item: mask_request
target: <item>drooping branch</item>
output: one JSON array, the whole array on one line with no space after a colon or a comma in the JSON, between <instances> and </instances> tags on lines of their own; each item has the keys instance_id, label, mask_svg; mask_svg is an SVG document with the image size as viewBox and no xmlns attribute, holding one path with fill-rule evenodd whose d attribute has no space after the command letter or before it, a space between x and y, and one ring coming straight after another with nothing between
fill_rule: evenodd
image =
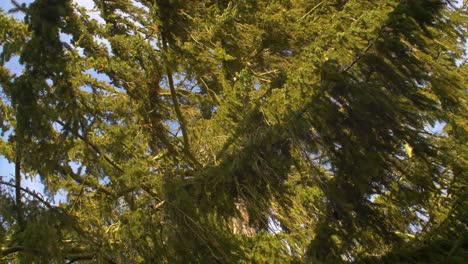
<instances>
[{"instance_id":1,"label":"drooping branch","mask_svg":"<svg viewBox=\"0 0 468 264\"><path fill-rule=\"evenodd\" d=\"M152 191L150 185L144 184L140 187L152 197L158 200L160 202L155 205L154 209L158 209L165 204L169 205L183 215L185 219L189 220L190 223L188 224L192 229L206 245L209 248L210 252L215 259L225 258L226 254L216 241L207 231L203 226L175 204L167 200L163 200L159 198L157 194ZM219 253L223 255L222 257L217 256L214 251L214 249L210 246L209 242L213 243ZM201 234L198 230L203 231Z\"/></svg>"},{"instance_id":2,"label":"drooping branch","mask_svg":"<svg viewBox=\"0 0 468 264\"><path fill-rule=\"evenodd\" d=\"M26 14L28 12L28 8L27 8L25 3L20 4L15 0L11 0L11 4L15 7L13 9L9 10L9 13L21 12Z\"/></svg>"},{"instance_id":3,"label":"drooping branch","mask_svg":"<svg viewBox=\"0 0 468 264\"><path fill-rule=\"evenodd\" d=\"M184 143L184 147L183 149L185 154L196 166L200 166L200 164L196 158L192 154L190 145L190 141L188 133L187 123L184 117L180 108L180 104L177 97L177 92L175 88L172 72L167 64L166 69L167 75L171 96L172 101L174 105L175 112L180 126L183 138ZM168 46L166 38L162 33L162 39L163 49L167 55Z\"/></svg>"},{"instance_id":4,"label":"drooping branch","mask_svg":"<svg viewBox=\"0 0 468 264\"><path fill-rule=\"evenodd\" d=\"M384 26L382 30L380 30L378 35L373 39L369 41L368 45L364 48L364 50L359 53L353 61L344 68L343 67L342 73L345 73L349 71L365 54L374 46L376 41L380 38L385 30L387 30L388 29Z\"/></svg>"},{"instance_id":5,"label":"drooping branch","mask_svg":"<svg viewBox=\"0 0 468 264\"><path fill-rule=\"evenodd\" d=\"M15 188L15 190L19 190L30 195L36 199L50 209L55 208L57 208L45 200L38 194L32 191L27 188L22 187L12 183L3 181L0 180L0 184L8 186Z\"/></svg>"},{"instance_id":6,"label":"drooping branch","mask_svg":"<svg viewBox=\"0 0 468 264\"><path fill-rule=\"evenodd\" d=\"M96 145L91 142L85 137L84 136L77 133L66 124L61 121L58 120L54 121L61 125L64 129L71 133L76 137L80 139L93 149L98 155L103 157L108 163L120 172L121 172L125 171L109 157L99 149Z\"/></svg>"},{"instance_id":7,"label":"drooping branch","mask_svg":"<svg viewBox=\"0 0 468 264\"><path fill-rule=\"evenodd\" d=\"M18 252L25 251L27 250L25 247L17 245L15 245L10 247L4 248L3 247L0 251L0 256L2 257L9 256L7 255L11 254ZM30 251L35 251L33 250L32 250Z\"/></svg>"},{"instance_id":8,"label":"drooping branch","mask_svg":"<svg viewBox=\"0 0 468 264\"><path fill-rule=\"evenodd\" d=\"M73 180L82 185L85 185L94 188L99 192L101 192L108 195L112 195L112 193L108 190L107 189L102 187L103 186L95 186L85 179L83 179L78 175L72 171L69 167L64 167L66 168L62 168L62 172L67 175L71 177Z\"/></svg>"},{"instance_id":9,"label":"drooping branch","mask_svg":"<svg viewBox=\"0 0 468 264\"><path fill-rule=\"evenodd\" d=\"M299 19L298 21L300 21L307 17L308 16L314 11L326 2L324 1L320 2L320 3L316 5L310 10Z\"/></svg>"}]
</instances>

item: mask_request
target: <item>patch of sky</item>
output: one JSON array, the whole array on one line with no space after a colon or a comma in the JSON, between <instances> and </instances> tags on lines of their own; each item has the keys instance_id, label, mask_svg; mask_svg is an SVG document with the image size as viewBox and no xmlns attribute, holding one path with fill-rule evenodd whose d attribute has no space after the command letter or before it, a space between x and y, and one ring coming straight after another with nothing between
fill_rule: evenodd
<instances>
[{"instance_id":1,"label":"patch of sky","mask_svg":"<svg viewBox=\"0 0 468 264\"><path fill-rule=\"evenodd\" d=\"M64 33L60 32L62 33L59 33L59 37L61 42L67 44L71 44L72 36L72 35Z\"/></svg>"},{"instance_id":2,"label":"patch of sky","mask_svg":"<svg viewBox=\"0 0 468 264\"><path fill-rule=\"evenodd\" d=\"M24 178L24 174L21 183L22 187L26 188L33 192L34 192L43 196L48 193L46 189L39 176L25 177ZM15 165L7 160L3 157L0 157L0 177L2 181L9 182L14 182L14 177ZM51 196L52 197L47 197L46 200L51 200L52 204L56 205L62 202L66 202L67 198L66 199L67 194L65 190L61 189L56 193ZM12 196L14 192L11 188L11 192Z\"/></svg>"},{"instance_id":3,"label":"patch of sky","mask_svg":"<svg viewBox=\"0 0 468 264\"><path fill-rule=\"evenodd\" d=\"M85 71L84 74L88 74L92 76L92 77L104 82L109 83L111 82L111 80L108 75L103 73L99 73L96 69L92 68Z\"/></svg>"},{"instance_id":4,"label":"patch of sky","mask_svg":"<svg viewBox=\"0 0 468 264\"><path fill-rule=\"evenodd\" d=\"M254 85L254 89L257 91L259 91L261 86L260 82L255 82Z\"/></svg>"},{"instance_id":5,"label":"patch of sky","mask_svg":"<svg viewBox=\"0 0 468 264\"><path fill-rule=\"evenodd\" d=\"M369 201L372 203L379 197L379 194L372 194L368 196L367 199Z\"/></svg>"},{"instance_id":6,"label":"patch of sky","mask_svg":"<svg viewBox=\"0 0 468 264\"><path fill-rule=\"evenodd\" d=\"M271 217L268 217L268 232L273 234L277 234L283 231L281 227L281 225L279 221L273 217L269 216Z\"/></svg>"},{"instance_id":7,"label":"patch of sky","mask_svg":"<svg viewBox=\"0 0 468 264\"><path fill-rule=\"evenodd\" d=\"M421 232L423 229L423 224L425 224L430 220L428 214L425 209L422 208L420 209L415 208L415 213L419 221L420 222L415 222L410 224L410 227L411 231L417 233L417 232Z\"/></svg>"},{"instance_id":8,"label":"patch of sky","mask_svg":"<svg viewBox=\"0 0 468 264\"><path fill-rule=\"evenodd\" d=\"M458 0L455 2L455 6L458 8L461 8L464 4L464 0Z\"/></svg>"},{"instance_id":9,"label":"patch of sky","mask_svg":"<svg viewBox=\"0 0 468 264\"><path fill-rule=\"evenodd\" d=\"M93 92L93 90L91 86L87 85L82 85L84 86L80 86L79 89L84 92L91 93Z\"/></svg>"},{"instance_id":10,"label":"patch of sky","mask_svg":"<svg viewBox=\"0 0 468 264\"><path fill-rule=\"evenodd\" d=\"M143 2L140 0L133 0L131 1L134 6L144 9L147 12L149 12L149 8L140 2Z\"/></svg>"},{"instance_id":11,"label":"patch of sky","mask_svg":"<svg viewBox=\"0 0 468 264\"><path fill-rule=\"evenodd\" d=\"M94 36L94 40L100 45L104 47L109 53L110 56L113 56L112 49L112 47L109 41L108 40L98 36Z\"/></svg>"},{"instance_id":12,"label":"patch of sky","mask_svg":"<svg viewBox=\"0 0 468 264\"><path fill-rule=\"evenodd\" d=\"M85 56L84 49L85 48L79 47L73 46L73 47L76 51L80 57L84 57Z\"/></svg>"},{"instance_id":13,"label":"patch of sky","mask_svg":"<svg viewBox=\"0 0 468 264\"><path fill-rule=\"evenodd\" d=\"M283 50L283 54L289 56L293 54L293 51L288 49L287 50Z\"/></svg>"},{"instance_id":14,"label":"patch of sky","mask_svg":"<svg viewBox=\"0 0 468 264\"><path fill-rule=\"evenodd\" d=\"M163 123L169 127L169 131L173 134L177 136L181 136L182 134L179 123L176 121L171 120L167 120L163 122Z\"/></svg>"},{"instance_id":15,"label":"patch of sky","mask_svg":"<svg viewBox=\"0 0 468 264\"><path fill-rule=\"evenodd\" d=\"M448 190L447 188L443 188L440 183L439 183L435 181L433 181L434 186L440 191L440 193L443 197L447 197L448 195Z\"/></svg>"},{"instance_id":16,"label":"patch of sky","mask_svg":"<svg viewBox=\"0 0 468 264\"><path fill-rule=\"evenodd\" d=\"M90 68L83 73L86 74L87 74L94 78L96 78L98 81L106 83L106 85L110 85L111 86L118 92L125 92L125 89L119 87L113 84L112 80L110 78L107 74L100 72L99 72L94 68ZM86 85L79 88L82 90L90 93L92 92L92 88L88 85Z\"/></svg>"},{"instance_id":17,"label":"patch of sky","mask_svg":"<svg viewBox=\"0 0 468 264\"><path fill-rule=\"evenodd\" d=\"M131 22L132 23L138 28L144 28L144 27L140 22L135 20L133 16L127 13L120 11L122 10L118 10L114 13L121 15L124 18ZM138 34L140 33L141 36L143 36L140 32L136 30L135 33Z\"/></svg>"},{"instance_id":18,"label":"patch of sky","mask_svg":"<svg viewBox=\"0 0 468 264\"><path fill-rule=\"evenodd\" d=\"M161 49L159 46L158 40L157 39L153 39L149 41L149 43L156 51L160 51Z\"/></svg>"},{"instance_id":19,"label":"patch of sky","mask_svg":"<svg viewBox=\"0 0 468 264\"><path fill-rule=\"evenodd\" d=\"M21 75L23 71L25 68L21 63L20 65L19 56L12 56L4 65L10 72L11 73L17 76Z\"/></svg>"},{"instance_id":20,"label":"patch of sky","mask_svg":"<svg viewBox=\"0 0 468 264\"><path fill-rule=\"evenodd\" d=\"M170 86L168 84L168 80L167 76L165 76L162 78L161 79L160 83L161 87L166 87Z\"/></svg>"},{"instance_id":21,"label":"patch of sky","mask_svg":"<svg viewBox=\"0 0 468 264\"><path fill-rule=\"evenodd\" d=\"M3 0L1 1L0 2L0 8L7 12L15 8L11 1L7 0ZM20 20L24 20L24 16L25 16L23 12L17 11L19 12L14 12L10 13L15 19ZM34 1L32 0L17 0L17 3L20 5L24 4L27 5L31 4Z\"/></svg>"},{"instance_id":22,"label":"patch of sky","mask_svg":"<svg viewBox=\"0 0 468 264\"><path fill-rule=\"evenodd\" d=\"M93 0L74 0L73 2L79 6L84 8L87 10L87 14L89 15L91 19L95 20L100 24L105 24L105 23L104 19L100 16L100 12L97 10Z\"/></svg>"},{"instance_id":23,"label":"patch of sky","mask_svg":"<svg viewBox=\"0 0 468 264\"><path fill-rule=\"evenodd\" d=\"M447 133L443 131L444 127L448 124L442 121L436 121L433 125L428 123L429 124L426 124L424 128L427 132L435 135L446 136L447 134Z\"/></svg>"},{"instance_id":24,"label":"patch of sky","mask_svg":"<svg viewBox=\"0 0 468 264\"><path fill-rule=\"evenodd\" d=\"M422 231L423 229L423 225L422 227L421 223L417 222L414 222L409 224L409 227L412 233L418 233Z\"/></svg>"},{"instance_id":25,"label":"patch of sky","mask_svg":"<svg viewBox=\"0 0 468 264\"><path fill-rule=\"evenodd\" d=\"M0 156L0 176L6 176L14 172L13 164L9 162L6 158L1 155ZM7 141L9 136L11 133L6 133L4 134L6 135L2 136L2 140L3 140Z\"/></svg>"},{"instance_id":26,"label":"patch of sky","mask_svg":"<svg viewBox=\"0 0 468 264\"><path fill-rule=\"evenodd\" d=\"M47 79L44 81L48 84L46 85L53 86L53 81L51 79Z\"/></svg>"},{"instance_id":27,"label":"patch of sky","mask_svg":"<svg viewBox=\"0 0 468 264\"><path fill-rule=\"evenodd\" d=\"M103 176L105 177L100 177L98 180L99 184L102 185L106 185L110 184L110 178L107 176Z\"/></svg>"},{"instance_id":28,"label":"patch of sky","mask_svg":"<svg viewBox=\"0 0 468 264\"><path fill-rule=\"evenodd\" d=\"M63 128L59 123L55 122L54 123L53 121L52 126L56 131L62 131L63 129Z\"/></svg>"},{"instance_id":29,"label":"patch of sky","mask_svg":"<svg viewBox=\"0 0 468 264\"><path fill-rule=\"evenodd\" d=\"M197 85L195 86L191 89L192 92L199 93L201 92L201 88Z\"/></svg>"},{"instance_id":30,"label":"patch of sky","mask_svg":"<svg viewBox=\"0 0 468 264\"><path fill-rule=\"evenodd\" d=\"M80 162L76 161L69 161L68 164L71 168L73 172L77 174L81 174L81 171L86 168L86 167L81 164Z\"/></svg>"}]
</instances>

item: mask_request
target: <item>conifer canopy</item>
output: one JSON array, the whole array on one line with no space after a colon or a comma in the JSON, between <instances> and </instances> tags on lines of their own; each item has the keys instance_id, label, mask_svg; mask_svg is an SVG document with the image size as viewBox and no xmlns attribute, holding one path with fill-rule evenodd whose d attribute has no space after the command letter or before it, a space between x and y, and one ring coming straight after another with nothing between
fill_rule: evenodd
<instances>
[{"instance_id":1,"label":"conifer canopy","mask_svg":"<svg viewBox=\"0 0 468 264\"><path fill-rule=\"evenodd\" d=\"M13 1L14 10L0 10L0 155L16 165L11 182L4 174L0 182L0 258L7 263L464 263L468 260L467 141L468 131L466 41L468 6L452 0L236 0L94 0L95 10L88 10L69 0L33 0L29 5ZM38 176L46 188L44 195L32 192L21 180ZM66 202L54 203L50 199L58 192L66 193ZM17 59L24 70L14 73L7 65ZM24 21L11 17L14 12L24 15Z\"/></svg>"}]
</instances>

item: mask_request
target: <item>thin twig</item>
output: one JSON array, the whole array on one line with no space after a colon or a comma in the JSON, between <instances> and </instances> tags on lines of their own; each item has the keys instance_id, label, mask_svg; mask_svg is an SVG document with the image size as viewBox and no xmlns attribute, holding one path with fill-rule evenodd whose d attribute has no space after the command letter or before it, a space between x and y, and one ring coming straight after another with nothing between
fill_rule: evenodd
<instances>
[{"instance_id":1,"label":"thin twig","mask_svg":"<svg viewBox=\"0 0 468 264\"><path fill-rule=\"evenodd\" d=\"M41 196L36 193L32 191L27 188L19 187L19 189L24 192L30 195L42 203L50 209L54 208L58 208L52 205L41 197ZM8 182L7 182L0 180L0 184L1 184L15 188L18 188L18 186L15 184Z\"/></svg>"},{"instance_id":2,"label":"thin twig","mask_svg":"<svg viewBox=\"0 0 468 264\"><path fill-rule=\"evenodd\" d=\"M11 0L11 2L14 7L14 8L8 11L10 13L14 13L19 11L25 13L29 12L28 11L28 7L27 9L26 4L22 3L24 4L20 4L15 0Z\"/></svg>"},{"instance_id":3,"label":"thin twig","mask_svg":"<svg viewBox=\"0 0 468 264\"><path fill-rule=\"evenodd\" d=\"M177 91L176 91L172 75L170 68L166 64L166 69L169 86L171 94L171 98L174 105L175 112L181 129L184 143L184 152L188 157L193 162L199 167L202 165L196 159L191 152L190 143L188 132L187 124L185 119L180 108L180 105L177 96ZM166 38L162 35L163 50L167 53L168 47Z\"/></svg>"},{"instance_id":4,"label":"thin twig","mask_svg":"<svg viewBox=\"0 0 468 264\"><path fill-rule=\"evenodd\" d=\"M61 121L58 120L54 121L61 125L64 129L70 132L76 137L82 140L88 145L97 153L101 156L110 164L116 169L121 172L124 172L124 170L109 157L99 149L96 145L92 143L86 138L78 133L77 133L66 124Z\"/></svg>"},{"instance_id":5,"label":"thin twig","mask_svg":"<svg viewBox=\"0 0 468 264\"><path fill-rule=\"evenodd\" d=\"M342 70L342 73L344 73L350 70L365 54L374 46L376 41L382 36L383 30L381 30L377 36L374 39L370 40L368 46L361 52L358 55L351 63Z\"/></svg>"},{"instance_id":6,"label":"thin twig","mask_svg":"<svg viewBox=\"0 0 468 264\"><path fill-rule=\"evenodd\" d=\"M304 15L297 21L299 21L303 20L305 18L309 15L315 10L321 6L321 5L325 3L325 1L323 1L321 2L315 6Z\"/></svg>"}]
</instances>

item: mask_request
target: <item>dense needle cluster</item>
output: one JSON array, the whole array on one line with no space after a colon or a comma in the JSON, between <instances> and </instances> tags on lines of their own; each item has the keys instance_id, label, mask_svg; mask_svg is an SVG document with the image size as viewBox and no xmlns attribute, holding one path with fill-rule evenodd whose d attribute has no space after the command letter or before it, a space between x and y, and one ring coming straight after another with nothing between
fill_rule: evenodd
<instances>
[{"instance_id":1,"label":"dense needle cluster","mask_svg":"<svg viewBox=\"0 0 468 264\"><path fill-rule=\"evenodd\" d=\"M10 263L318 263L462 263L468 259L467 147L467 71L465 49L468 9L450 0L272 0L191 0L96 0L93 13L67 0L36 0L27 6L16 3L15 11L25 14L24 22L12 18L6 10L0 12L0 132L0 154L16 165L15 181L0 181L0 256ZM21 185L21 179L38 175L51 195L61 190L67 193L67 201L56 205ZM18 56L24 72L16 76L4 64ZM97 11L102 20L93 18Z\"/></svg>"}]
</instances>

